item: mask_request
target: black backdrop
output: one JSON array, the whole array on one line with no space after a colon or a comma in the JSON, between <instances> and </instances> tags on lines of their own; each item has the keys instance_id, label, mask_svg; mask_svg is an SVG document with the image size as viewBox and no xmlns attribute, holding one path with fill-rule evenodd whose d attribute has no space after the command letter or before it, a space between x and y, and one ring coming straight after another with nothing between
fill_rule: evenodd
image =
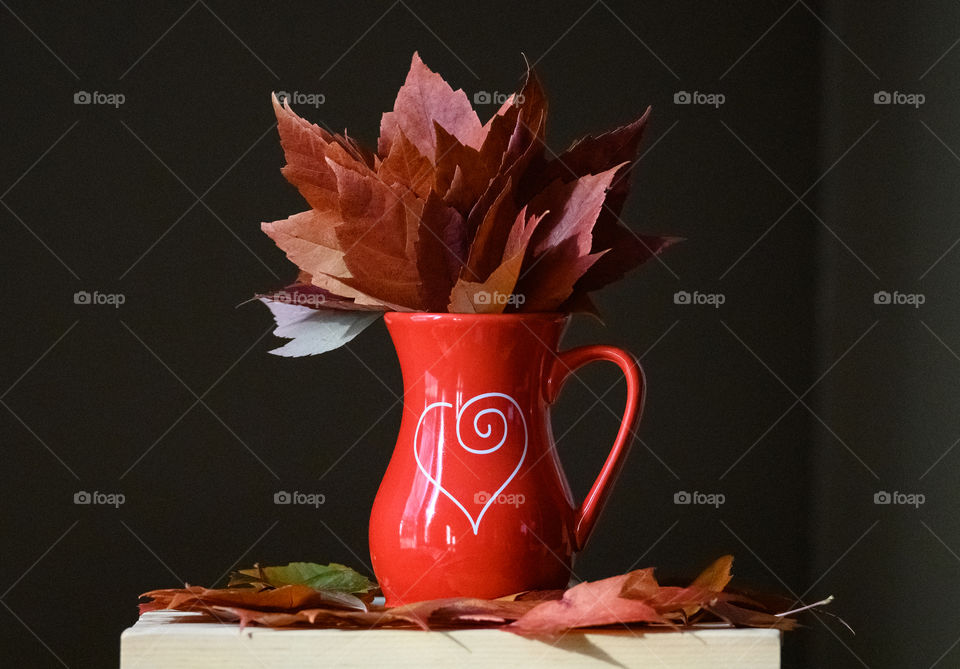
<instances>
[{"instance_id":1,"label":"black backdrop","mask_svg":"<svg viewBox=\"0 0 960 669\"><path fill-rule=\"evenodd\" d=\"M734 553L740 582L789 592L808 603L832 593L856 637L822 615L785 640L787 666L949 666L957 663L955 599L960 542L955 485L960 332L957 304L960 131L956 130L959 10L937 2L902 10L802 1L766 3L502 2L234 3L188 0L177 4L1 2L4 148L0 169L3 298L0 431L4 464L0 636L9 666L108 666L116 663L119 632L135 620L137 593L156 587L217 582L236 565L294 560L340 561L366 569L366 518L399 424L400 372L382 324L343 349L312 359L276 359L268 312L261 305L234 306L293 275L291 267L258 226L304 208L284 180L268 94L273 90L324 95L324 104L297 110L371 143L415 52L467 94L512 91L522 73L522 52L535 63L551 97L550 144L557 151L582 133L613 127L653 104L653 120L625 218L639 231L679 234L689 240L599 297L607 325L580 318L567 334L566 345L604 341L642 355L650 390L641 435L606 513L575 571L584 579L655 564L666 578L689 575L723 552ZM598 365L568 386L553 419L560 451L576 494L586 491L615 432L624 390L614 371ZM323 493L327 502L319 509L273 505L278 489ZM123 494L120 507L73 504L77 491ZM678 491L724 494L721 507L674 504ZM921 507L873 504L879 491L926 495ZM674 104L680 91L723 94L722 106ZM676 291L724 296L721 307L676 304ZM77 291L123 296L122 306L74 303ZM877 290L901 297L922 294L923 306L874 303ZM902 93L887 106L873 101L879 91ZM74 104L79 91L101 94L90 105Z\"/></svg>"}]
</instances>

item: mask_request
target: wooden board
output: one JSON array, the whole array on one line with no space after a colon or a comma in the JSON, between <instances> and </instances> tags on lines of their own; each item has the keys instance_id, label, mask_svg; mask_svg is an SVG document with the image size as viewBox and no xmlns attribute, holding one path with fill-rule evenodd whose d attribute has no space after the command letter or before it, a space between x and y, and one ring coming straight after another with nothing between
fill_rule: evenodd
<instances>
[{"instance_id":1,"label":"wooden board","mask_svg":"<svg viewBox=\"0 0 960 669\"><path fill-rule=\"evenodd\" d=\"M496 629L423 632L416 630L271 629L251 626L242 631L236 625L196 622L200 615L170 611L149 612L121 635L121 669L264 669L310 669L322 667L492 667L502 669L517 667L654 667L670 669L780 669L780 634L777 630L715 628L681 632L666 630L633 630L570 632L555 645L527 639Z\"/></svg>"}]
</instances>

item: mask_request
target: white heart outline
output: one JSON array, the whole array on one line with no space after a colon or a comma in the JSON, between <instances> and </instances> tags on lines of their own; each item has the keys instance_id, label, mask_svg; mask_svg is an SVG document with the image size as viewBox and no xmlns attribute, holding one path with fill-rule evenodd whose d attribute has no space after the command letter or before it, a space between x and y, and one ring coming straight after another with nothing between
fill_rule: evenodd
<instances>
[{"instance_id":1,"label":"white heart outline","mask_svg":"<svg viewBox=\"0 0 960 669\"><path fill-rule=\"evenodd\" d=\"M505 421L505 433L503 438L496 446L489 449L473 449L465 445L460 438L460 424L463 412L474 402L488 397L500 397L508 400L516 408L524 430L524 440L523 451L516 467L507 479L490 497L484 505L475 521L472 516L459 500L442 486L422 465L417 448L419 441L419 434L423 420L429 411L438 407L454 408L452 404L447 402L435 402L427 406L421 414L416 427L413 448L414 459L421 473L441 492L454 502L467 518L475 536L478 535L479 525L486 512L518 473L525 459L528 446L528 431L525 418L520 406L515 399L506 394L493 392L478 394L462 405L456 416L456 431L458 443L467 451L478 454L488 454L496 451L505 443L508 427L505 414L495 409L486 409L476 415L473 428L483 437L489 436L491 431L489 427L485 435L476 429L476 422L480 415L491 412L499 414Z\"/></svg>"}]
</instances>

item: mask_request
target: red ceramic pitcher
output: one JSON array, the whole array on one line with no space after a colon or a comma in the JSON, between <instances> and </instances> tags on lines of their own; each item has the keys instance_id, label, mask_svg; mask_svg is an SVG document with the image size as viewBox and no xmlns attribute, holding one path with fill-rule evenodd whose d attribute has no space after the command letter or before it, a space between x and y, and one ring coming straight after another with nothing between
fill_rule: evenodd
<instances>
[{"instance_id":1,"label":"red ceramic pitcher","mask_svg":"<svg viewBox=\"0 0 960 669\"><path fill-rule=\"evenodd\" d=\"M569 317L559 314L464 315L460 314L389 313L384 317L399 357L404 383L404 407L397 445L374 502L369 534L373 570L390 606L427 599L458 596L493 598L525 590L562 588L568 583L574 553L583 549L626 456L643 405L644 383L641 369L631 354L610 346L585 346L559 353L558 344ZM603 468L582 504L575 503L554 446L549 411L567 377L585 363L598 360L616 362L627 378L627 400L621 426Z\"/></svg>"}]
</instances>

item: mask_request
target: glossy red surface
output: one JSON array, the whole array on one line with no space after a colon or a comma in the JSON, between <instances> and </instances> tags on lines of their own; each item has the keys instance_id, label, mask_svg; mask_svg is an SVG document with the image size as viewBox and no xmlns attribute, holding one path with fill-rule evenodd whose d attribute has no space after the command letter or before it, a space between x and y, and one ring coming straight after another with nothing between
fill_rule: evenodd
<instances>
[{"instance_id":1,"label":"glossy red surface","mask_svg":"<svg viewBox=\"0 0 960 669\"><path fill-rule=\"evenodd\" d=\"M561 588L568 582L574 552L582 549L625 457L643 402L643 377L635 360L623 350L604 346L587 346L560 353L556 350L568 317L558 314L486 315L387 313L385 319L399 356L404 382L404 408L397 445L375 500L370 525L370 545L374 571L390 606L427 599L455 596L497 597L523 590ZM579 366L593 360L610 360L621 366L627 378L628 394L623 424L602 472L581 507L575 504L555 450L548 411L566 377Z\"/></svg>"}]
</instances>

